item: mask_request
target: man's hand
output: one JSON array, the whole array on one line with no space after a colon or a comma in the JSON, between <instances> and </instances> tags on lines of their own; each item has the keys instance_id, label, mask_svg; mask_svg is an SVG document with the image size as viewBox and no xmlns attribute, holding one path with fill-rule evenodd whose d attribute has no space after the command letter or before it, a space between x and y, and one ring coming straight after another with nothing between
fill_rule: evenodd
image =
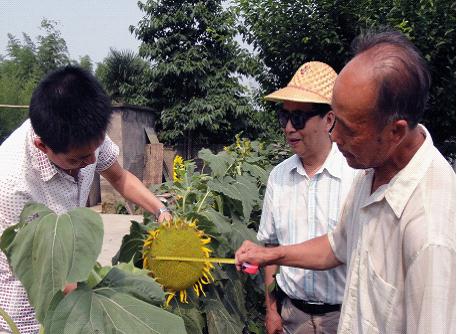
<instances>
[{"instance_id":1,"label":"man's hand","mask_svg":"<svg viewBox=\"0 0 457 334\"><path fill-rule=\"evenodd\" d=\"M245 240L239 249L236 251L235 256L237 269L241 271L241 265L246 262L252 264L260 266L267 264L268 254L266 254L270 252L271 248L267 248L259 246L256 244L248 240Z\"/></svg>"},{"instance_id":2,"label":"man's hand","mask_svg":"<svg viewBox=\"0 0 457 334\"><path fill-rule=\"evenodd\" d=\"M167 211L163 211L165 212L161 212L159 216L158 215L157 220L159 223L163 223L165 221L172 221L173 219L171 212Z\"/></svg>"},{"instance_id":3,"label":"man's hand","mask_svg":"<svg viewBox=\"0 0 457 334\"><path fill-rule=\"evenodd\" d=\"M281 317L278 312L271 310L266 313L265 320L265 326L267 333L268 334L280 334L284 333L283 330L282 321Z\"/></svg>"}]
</instances>

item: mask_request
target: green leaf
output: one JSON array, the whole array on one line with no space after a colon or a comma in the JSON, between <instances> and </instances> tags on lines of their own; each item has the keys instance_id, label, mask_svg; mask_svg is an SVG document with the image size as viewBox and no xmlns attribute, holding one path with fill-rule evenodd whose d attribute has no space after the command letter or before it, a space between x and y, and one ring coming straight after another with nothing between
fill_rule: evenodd
<instances>
[{"instance_id":1,"label":"green leaf","mask_svg":"<svg viewBox=\"0 0 457 334\"><path fill-rule=\"evenodd\" d=\"M244 287L241 280L239 274L234 267L226 269L225 274L226 272L227 281L223 282L224 296L224 300L230 301L233 309L235 311L239 314L241 319L246 319L248 315L245 303L245 294Z\"/></svg>"},{"instance_id":2,"label":"green leaf","mask_svg":"<svg viewBox=\"0 0 457 334\"><path fill-rule=\"evenodd\" d=\"M78 282L85 281L94 265L101 250L103 235L103 226L100 216L92 210L85 208L79 208L59 216L49 209L45 209L42 205L26 206L21 217L23 223L32 214L38 213L37 218L22 227L17 233L7 250L7 255L14 274L20 280L27 292L31 305L35 308L37 319L43 321L50 302L56 292L62 290L67 282Z\"/></svg>"},{"instance_id":3,"label":"green leaf","mask_svg":"<svg viewBox=\"0 0 457 334\"><path fill-rule=\"evenodd\" d=\"M245 162L243 162L242 166L243 170L247 171L254 177L260 180L262 184L266 184L266 183L268 179L268 172L260 166L252 164Z\"/></svg>"},{"instance_id":4,"label":"green leaf","mask_svg":"<svg viewBox=\"0 0 457 334\"><path fill-rule=\"evenodd\" d=\"M214 299L206 299L205 302L205 309L207 320L208 330L208 334L242 334L244 326L238 321L228 313L221 301Z\"/></svg>"},{"instance_id":5,"label":"green leaf","mask_svg":"<svg viewBox=\"0 0 457 334\"><path fill-rule=\"evenodd\" d=\"M31 219L35 220L40 217L49 212L49 209L45 205L37 203L31 202L25 205L20 215L20 223L16 224L5 229L1 236L0 244L0 248L4 253L8 255L7 249L10 245L14 239L19 229L26 225Z\"/></svg>"},{"instance_id":6,"label":"green leaf","mask_svg":"<svg viewBox=\"0 0 457 334\"><path fill-rule=\"evenodd\" d=\"M143 244L147 234L147 228L143 225L135 221L131 221L130 233L124 236L119 250L115 255L112 260L112 264L115 264L119 262L130 262L133 258L133 262L136 263L141 260L142 254Z\"/></svg>"},{"instance_id":7,"label":"green leaf","mask_svg":"<svg viewBox=\"0 0 457 334\"><path fill-rule=\"evenodd\" d=\"M227 234L231 232L231 225L229 219L217 211L211 208L210 208L200 213L203 216L215 226L215 229L218 233L223 234Z\"/></svg>"},{"instance_id":8,"label":"green leaf","mask_svg":"<svg viewBox=\"0 0 457 334\"><path fill-rule=\"evenodd\" d=\"M147 334L156 333L165 334L180 334L185 333L184 321L177 316L160 308L137 299L119 290L114 282L108 287L102 287L93 290L89 289L87 285L83 284L63 299L61 294L57 294L53 300L45 321L45 333L75 334L84 333L124 333ZM141 276L135 276L136 280Z\"/></svg>"},{"instance_id":9,"label":"green leaf","mask_svg":"<svg viewBox=\"0 0 457 334\"><path fill-rule=\"evenodd\" d=\"M234 163L235 158L228 154L224 150L215 155L208 149L203 149L198 152L198 157L203 160L204 160L211 169L214 177L224 176L226 173L230 165Z\"/></svg>"},{"instance_id":10,"label":"green leaf","mask_svg":"<svg viewBox=\"0 0 457 334\"><path fill-rule=\"evenodd\" d=\"M208 182L208 187L213 191L221 193L227 196L232 199L240 201L242 205L244 220L248 221L254 205L259 201L259 193L254 178L244 175L237 175L235 179L227 176L223 178L214 179Z\"/></svg>"},{"instance_id":11,"label":"green leaf","mask_svg":"<svg viewBox=\"0 0 457 334\"><path fill-rule=\"evenodd\" d=\"M172 301L173 309L173 313L179 316L183 319L186 328L187 334L202 334L203 330L206 325L205 319L197 308L192 304L186 304L178 302L176 298Z\"/></svg>"},{"instance_id":12,"label":"green leaf","mask_svg":"<svg viewBox=\"0 0 457 334\"><path fill-rule=\"evenodd\" d=\"M119 292L125 293L151 304L158 306L163 305L165 294L162 288L156 281L142 272L139 274L129 272L113 267L104 278L94 289L95 290L106 288L111 288Z\"/></svg>"},{"instance_id":13,"label":"green leaf","mask_svg":"<svg viewBox=\"0 0 457 334\"><path fill-rule=\"evenodd\" d=\"M232 230L231 237L228 239L231 241L231 245L234 250L238 249L244 241L245 240L250 240L254 242L257 242L256 233L253 229L248 228L245 224L237 222L232 223Z\"/></svg>"}]
</instances>

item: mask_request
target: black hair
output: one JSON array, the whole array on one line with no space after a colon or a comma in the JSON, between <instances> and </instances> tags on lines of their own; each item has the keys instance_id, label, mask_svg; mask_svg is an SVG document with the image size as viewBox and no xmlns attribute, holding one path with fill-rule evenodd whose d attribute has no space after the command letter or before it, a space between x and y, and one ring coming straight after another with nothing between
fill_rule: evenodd
<instances>
[{"instance_id":1,"label":"black hair","mask_svg":"<svg viewBox=\"0 0 457 334\"><path fill-rule=\"evenodd\" d=\"M330 111L331 111L331 107L329 104L325 103L312 103L312 109L320 112L319 116L320 118L324 118L326 114Z\"/></svg>"},{"instance_id":2,"label":"black hair","mask_svg":"<svg viewBox=\"0 0 457 334\"><path fill-rule=\"evenodd\" d=\"M47 75L33 92L29 109L29 115L34 132L40 137L44 144L51 148L54 153L64 153L73 148L81 147L103 138L109 124L112 112L110 100L101 85L93 75L79 67L73 66L67 66L58 69Z\"/></svg>"},{"instance_id":3,"label":"black hair","mask_svg":"<svg viewBox=\"0 0 457 334\"><path fill-rule=\"evenodd\" d=\"M390 122L401 119L407 120L409 128L415 128L422 118L427 104L431 81L430 74L425 61L420 52L406 36L400 32L384 27L377 31L365 31L353 41L352 46L355 56L370 50L378 83L378 94L376 104L376 113L378 125L383 127Z\"/></svg>"}]
</instances>

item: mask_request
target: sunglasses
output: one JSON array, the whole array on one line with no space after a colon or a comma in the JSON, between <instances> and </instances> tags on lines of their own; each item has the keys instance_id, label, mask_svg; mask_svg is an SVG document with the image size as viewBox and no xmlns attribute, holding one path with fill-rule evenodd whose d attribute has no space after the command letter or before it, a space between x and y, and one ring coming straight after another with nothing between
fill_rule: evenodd
<instances>
[{"instance_id":1,"label":"sunglasses","mask_svg":"<svg viewBox=\"0 0 457 334\"><path fill-rule=\"evenodd\" d=\"M290 120L292 125L294 129L299 130L303 129L309 119L318 115L323 115L329 111L315 110L307 112L300 110L288 111L283 109L277 112L279 122L282 128L286 128L288 121Z\"/></svg>"}]
</instances>

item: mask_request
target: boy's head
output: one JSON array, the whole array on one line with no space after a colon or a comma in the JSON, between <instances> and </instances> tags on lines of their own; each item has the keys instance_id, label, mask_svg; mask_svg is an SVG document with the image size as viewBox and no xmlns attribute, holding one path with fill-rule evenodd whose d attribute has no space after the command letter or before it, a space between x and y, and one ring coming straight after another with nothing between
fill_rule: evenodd
<instances>
[{"instance_id":1,"label":"boy's head","mask_svg":"<svg viewBox=\"0 0 457 334\"><path fill-rule=\"evenodd\" d=\"M40 138L42 142L56 154L65 153L72 149L83 147L100 141L104 138L112 112L110 100L100 84L92 74L76 66L66 66L51 73L43 79L33 93L29 109L29 115L33 129Z\"/></svg>"}]
</instances>

